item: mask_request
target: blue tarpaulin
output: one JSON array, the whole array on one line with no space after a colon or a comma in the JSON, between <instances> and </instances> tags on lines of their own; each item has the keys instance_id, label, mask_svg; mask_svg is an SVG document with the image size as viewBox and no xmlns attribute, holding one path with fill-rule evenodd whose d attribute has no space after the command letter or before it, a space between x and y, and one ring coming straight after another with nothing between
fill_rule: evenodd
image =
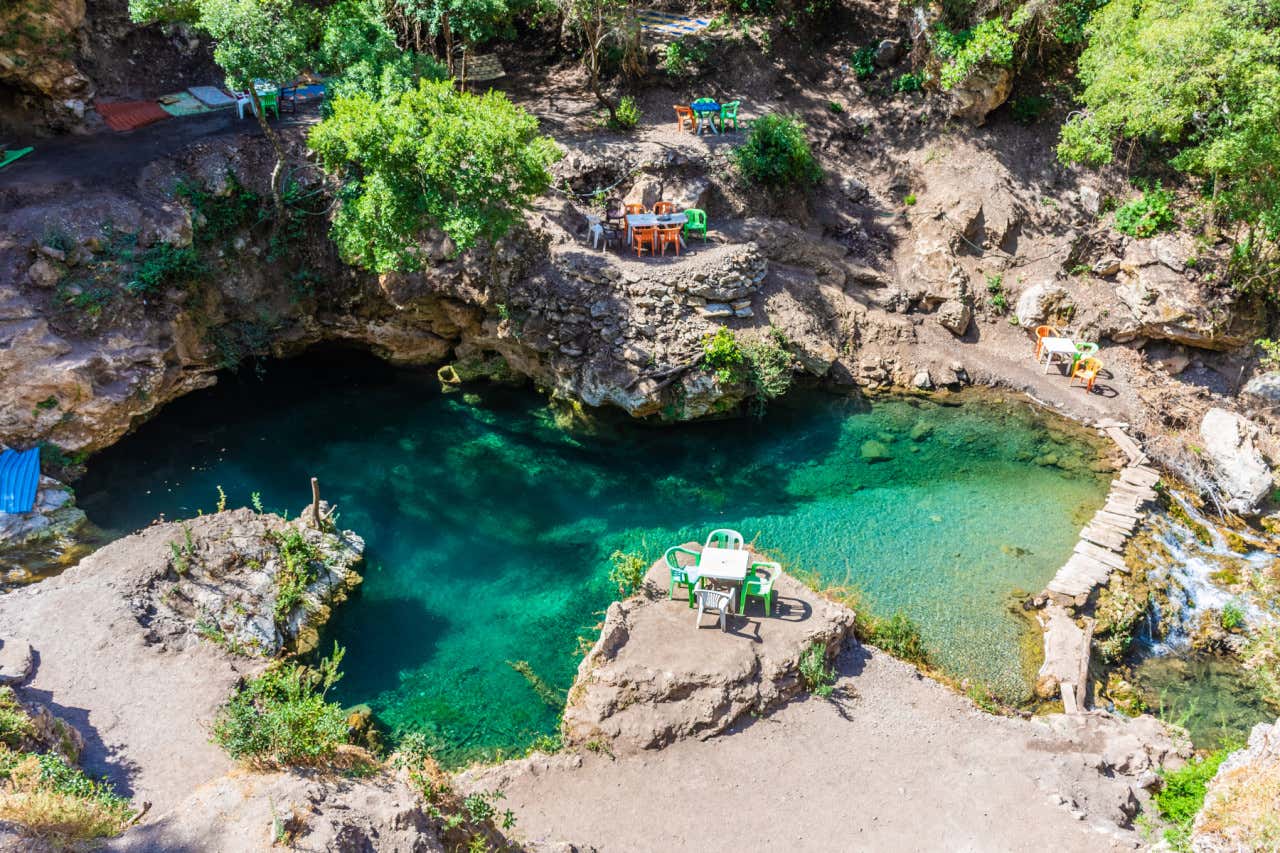
<instances>
[{"instance_id":1,"label":"blue tarpaulin","mask_svg":"<svg viewBox=\"0 0 1280 853\"><path fill-rule=\"evenodd\" d=\"M39 478L39 447L20 452L9 449L0 454L0 512L9 513L26 513L32 511L35 501Z\"/></svg>"}]
</instances>

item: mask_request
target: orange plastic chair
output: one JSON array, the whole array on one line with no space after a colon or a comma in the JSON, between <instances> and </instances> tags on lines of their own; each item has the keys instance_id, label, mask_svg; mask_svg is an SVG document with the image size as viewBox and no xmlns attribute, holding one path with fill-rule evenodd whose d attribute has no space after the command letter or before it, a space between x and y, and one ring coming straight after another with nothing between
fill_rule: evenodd
<instances>
[{"instance_id":1,"label":"orange plastic chair","mask_svg":"<svg viewBox=\"0 0 1280 853\"><path fill-rule=\"evenodd\" d=\"M1101 362L1094 358L1083 358L1078 361L1072 371L1069 381L1069 387L1078 377L1085 386L1087 391L1091 391L1097 377L1102 368Z\"/></svg>"},{"instance_id":2,"label":"orange plastic chair","mask_svg":"<svg viewBox=\"0 0 1280 853\"><path fill-rule=\"evenodd\" d=\"M684 132L684 124L687 118L690 125L690 132L696 133L697 129L698 120L695 114L689 106L674 105L674 109L677 117L678 128L678 132Z\"/></svg>"},{"instance_id":3,"label":"orange plastic chair","mask_svg":"<svg viewBox=\"0 0 1280 853\"><path fill-rule=\"evenodd\" d=\"M625 211L627 215L636 214L642 214L648 212L647 208L642 204L627 204L625 207Z\"/></svg>"},{"instance_id":4,"label":"orange plastic chair","mask_svg":"<svg viewBox=\"0 0 1280 853\"><path fill-rule=\"evenodd\" d=\"M1055 336L1059 333L1056 328L1045 325L1036 327L1035 331L1036 337L1035 356L1038 360L1040 356L1044 337Z\"/></svg>"},{"instance_id":5,"label":"orange plastic chair","mask_svg":"<svg viewBox=\"0 0 1280 853\"><path fill-rule=\"evenodd\" d=\"M671 245L675 247L676 256L678 257L680 253L680 242L683 226L679 225L662 227L658 229L658 235L661 253L664 257L667 245Z\"/></svg>"},{"instance_id":6,"label":"orange plastic chair","mask_svg":"<svg viewBox=\"0 0 1280 853\"><path fill-rule=\"evenodd\" d=\"M675 212L675 207L674 203L666 201L659 201L654 204L652 213L660 215L663 214L670 214Z\"/></svg>"},{"instance_id":7,"label":"orange plastic chair","mask_svg":"<svg viewBox=\"0 0 1280 853\"><path fill-rule=\"evenodd\" d=\"M632 236L633 244L637 257L641 254L647 244L648 250L651 254L655 252L657 247L657 229L651 226L649 227L641 227L633 229Z\"/></svg>"}]
</instances>

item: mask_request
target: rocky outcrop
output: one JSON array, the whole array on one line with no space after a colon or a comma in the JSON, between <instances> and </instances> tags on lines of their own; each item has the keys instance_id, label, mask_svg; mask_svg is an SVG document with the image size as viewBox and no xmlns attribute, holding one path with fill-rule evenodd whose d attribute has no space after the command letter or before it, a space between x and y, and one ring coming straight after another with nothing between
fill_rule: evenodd
<instances>
[{"instance_id":1,"label":"rocky outcrop","mask_svg":"<svg viewBox=\"0 0 1280 853\"><path fill-rule=\"evenodd\" d=\"M70 488L48 476L41 476L32 511L27 513L0 513L0 579L7 583L20 583L30 580L44 569L64 565L76 555L80 538L87 522L84 512L75 505L74 494Z\"/></svg>"},{"instance_id":2,"label":"rocky outcrop","mask_svg":"<svg viewBox=\"0 0 1280 853\"><path fill-rule=\"evenodd\" d=\"M953 117L967 120L976 125L983 124L988 114L1004 103L1012 90L1013 80L1013 69L987 64L950 88L950 112Z\"/></svg>"},{"instance_id":3,"label":"rocky outcrop","mask_svg":"<svg viewBox=\"0 0 1280 853\"><path fill-rule=\"evenodd\" d=\"M1231 853L1280 849L1280 720L1273 724L1261 723L1254 727L1246 747L1234 752L1223 761L1209 785L1202 810L1196 817L1191 834L1191 849L1197 853Z\"/></svg>"},{"instance_id":4,"label":"rocky outcrop","mask_svg":"<svg viewBox=\"0 0 1280 853\"><path fill-rule=\"evenodd\" d=\"M1181 235L1162 235L1154 238L1130 240L1119 263L1119 281L1115 293L1132 314L1132 324L1123 324L1112 332L1113 340L1126 341L1140 337L1170 341L1204 349L1227 350L1250 343L1262 333L1261 314L1250 298L1192 276L1186 260L1195 256L1195 248Z\"/></svg>"},{"instance_id":5,"label":"rocky outcrop","mask_svg":"<svg viewBox=\"0 0 1280 853\"><path fill-rule=\"evenodd\" d=\"M1057 313L1065 313L1074 309L1067 290L1053 281L1042 281L1029 286L1019 295L1014 314L1023 327L1032 327L1043 324Z\"/></svg>"},{"instance_id":6,"label":"rocky outcrop","mask_svg":"<svg viewBox=\"0 0 1280 853\"><path fill-rule=\"evenodd\" d=\"M236 853L253 850L270 850L282 845L295 850L357 850L372 853L434 853L446 850L420 796L405 783L385 773L353 779L341 774L300 771L272 773L232 773L201 786L167 813L108 842L103 849L120 853L147 853L158 850L197 850L206 853Z\"/></svg>"},{"instance_id":7,"label":"rocky outcrop","mask_svg":"<svg viewBox=\"0 0 1280 853\"><path fill-rule=\"evenodd\" d=\"M0 32L6 35L0 42L0 81L38 98L51 127L65 129L77 126L83 118L86 106L94 92L92 83L72 60L86 12L85 0L17 0L0 6Z\"/></svg>"},{"instance_id":8,"label":"rocky outcrop","mask_svg":"<svg viewBox=\"0 0 1280 853\"><path fill-rule=\"evenodd\" d=\"M1200 434L1216 480L1226 497L1225 508L1243 515L1257 515L1274 484L1272 472L1255 443L1259 435L1259 427L1238 414L1219 408L1212 408L1205 414L1200 426Z\"/></svg>"},{"instance_id":9,"label":"rocky outcrop","mask_svg":"<svg viewBox=\"0 0 1280 853\"><path fill-rule=\"evenodd\" d=\"M848 609L829 602L784 574L776 587L776 614L764 619L758 604L750 604L746 615L729 616L730 630L724 633L706 617L703 628L695 627L695 614L684 599L668 600L669 571L661 560L647 574L643 593L610 606L598 641L582 661L563 716L563 734L568 744L578 745L601 740L622 752L656 748L686 737L705 738L724 731L746 712L763 713L802 690L798 669L799 656L815 642L834 654L850 635L855 615Z\"/></svg>"}]
</instances>

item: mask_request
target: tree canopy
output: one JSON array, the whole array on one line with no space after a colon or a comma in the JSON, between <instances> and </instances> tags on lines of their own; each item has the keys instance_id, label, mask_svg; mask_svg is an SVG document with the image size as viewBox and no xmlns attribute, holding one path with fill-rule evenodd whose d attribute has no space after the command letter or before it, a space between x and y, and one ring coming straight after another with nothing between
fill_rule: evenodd
<instances>
[{"instance_id":1,"label":"tree canopy","mask_svg":"<svg viewBox=\"0 0 1280 853\"><path fill-rule=\"evenodd\" d=\"M415 88L377 98L363 91L338 96L331 104L331 114L311 131L309 143L318 153L325 170L342 180L341 203L334 218L333 237L347 261L377 272L421 269L420 236L430 227L440 228L462 251L482 239L494 240L504 235L519 218L521 208L551 185L548 168L560 155L552 140L539 134L536 119L497 92L478 96L456 91L450 83L422 79Z\"/></svg>"},{"instance_id":2,"label":"tree canopy","mask_svg":"<svg viewBox=\"0 0 1280 853\"><path fill-rule=\"evenodd\" d=\"M1263 228L1271 240L1280 234L1280 17L1278 0L1177 0L1155 3L1138 0L1112 0L1094 15L1085 29L1089 44L1079 60L1085 110L1064 124L1058 151L1063 161L1099 165L1111 162L1116 143L1123 140L1172 148L1170 162L1175 168L1210 180L1210 192L1229 216Z\"/></svg>"}]
</instances>

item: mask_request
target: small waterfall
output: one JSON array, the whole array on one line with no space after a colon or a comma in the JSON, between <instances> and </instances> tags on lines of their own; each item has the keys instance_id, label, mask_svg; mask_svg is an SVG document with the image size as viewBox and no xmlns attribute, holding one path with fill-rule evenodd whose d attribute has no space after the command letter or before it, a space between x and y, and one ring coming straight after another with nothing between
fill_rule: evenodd
<instances>
[{"instance_id":1,"label":"small waterfall","mask_svg":"<svg viewBox=\"0 0 1280 853\"><path fill-rule=\"evenodd\" d=\"M1210 577L1233 562L1242 562L1255 570L1264 570L1278 559L1276 555L1266 552L1254 537L1242 536L1251 549L1244 553L1232 551L1222 531L1175 491L1171 496L1186 517L1201 531L1207 531L1211 544L1206 544L1197 537L1197 531L1170 513L1160 513L1152 518L1155 539L1163 548L1152 549L1149 577L1168 591L1168 609L1162 608L1158 602L1152 601L1151 615L1143 629L1143 641L1155 655L1186 651L1190 640L1190 631L1204 611L1221 609L1229 603L1243 611L1247 624L1276 618L1261 609L1250 595L1232 593Z\"/></svg>"}]
</instances>

